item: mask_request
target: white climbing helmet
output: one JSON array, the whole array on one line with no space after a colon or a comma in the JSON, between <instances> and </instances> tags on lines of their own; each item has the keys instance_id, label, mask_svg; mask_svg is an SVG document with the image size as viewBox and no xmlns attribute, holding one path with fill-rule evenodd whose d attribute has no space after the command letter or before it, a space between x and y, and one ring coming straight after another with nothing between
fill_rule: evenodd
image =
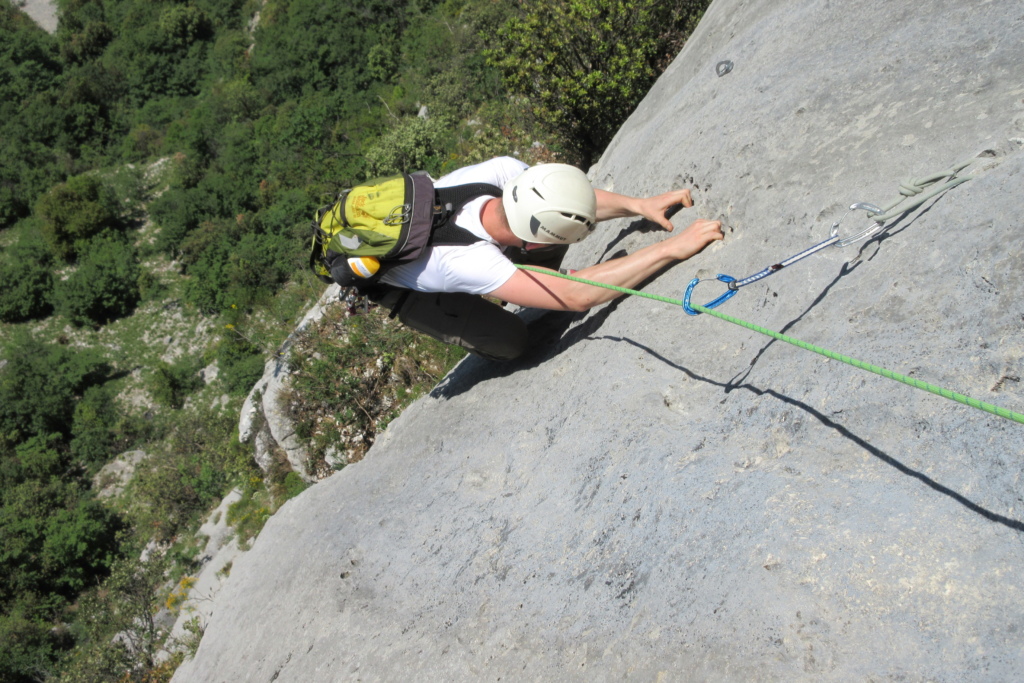
<instances>
[{"instance_id":1,"label":"white climbing helmet","mask_svg":"<svg viewBox=\"0 0 1024 683\"><path fill-rule=\"evenodd\" d=\"M527 242L551 244L567 244L581 241L593 231L596 220L596 194L581 169L565 164L551 163L531 167L505 186L502 200L511 231L518 237Z\"/></svg>"}]
</instances>

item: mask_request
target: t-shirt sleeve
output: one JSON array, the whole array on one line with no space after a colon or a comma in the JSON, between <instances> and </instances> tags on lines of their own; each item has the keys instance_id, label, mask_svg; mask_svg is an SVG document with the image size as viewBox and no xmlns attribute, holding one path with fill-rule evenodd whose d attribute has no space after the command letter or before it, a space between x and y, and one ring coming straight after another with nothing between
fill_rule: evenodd
<instances>
[{"instance_id":1,"label":"t-shirt sleeve","mask_svg":"<svg viewBox=\"0 0 1024 683\"><path fill-rule=\"evenodd\" d=\"M488 243L478 243L469 247L455 248L440 253L446 274L444 291L455 292L464 292L472 294L489 294L507 282L516 272L515 266L501 251L498 247Z\"/></svg>"},{"instance_id":2,"label":"t-shirt sleeve","mask_svg":"<svg viewBox=\"0 0 1024 683\"><path fill-rule=\"evenodd\" d=\"M497 157L481 163L459 169L443 177L435 183L435 187L447 187L467 183L479 182L488 183L503 189L504 185L517 177L530 166L512 157L504 157Z\"/></svg>"}]
</instances>

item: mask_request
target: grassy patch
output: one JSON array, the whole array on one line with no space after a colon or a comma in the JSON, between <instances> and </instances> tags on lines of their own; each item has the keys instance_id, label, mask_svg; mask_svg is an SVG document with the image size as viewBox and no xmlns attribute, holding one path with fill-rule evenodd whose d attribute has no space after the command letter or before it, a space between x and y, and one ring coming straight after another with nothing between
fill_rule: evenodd
<instances>
[{"instance_id":1,"label":"grassy patch","mask_svg":"<svg viewBox=\"0 0 1024 683\"><path fill-rule=\"evenodd\" d=\"M362 458L380 432L410 403L431 389L465 354L464 350L416 333L387 316L387 311L375 308L365 313L349 316L345 306L330 306L324 317L299 335L291 354L292 388L286 400L297 434L309 443L312 467L319 475Z\"/></svg>"}]
</instances>

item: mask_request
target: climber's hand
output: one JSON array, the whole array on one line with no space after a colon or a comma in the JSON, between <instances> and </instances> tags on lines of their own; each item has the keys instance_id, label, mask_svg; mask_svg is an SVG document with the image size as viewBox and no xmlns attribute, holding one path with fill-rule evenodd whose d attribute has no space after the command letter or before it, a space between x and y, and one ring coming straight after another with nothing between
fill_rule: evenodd
<instances>
[{"instance_id":1,"label":"climber's hand","mask_svg":"<svg viewBox=\"0 0 1024 683\"><path fill-rule=\"evenodd\" d=\"M673 215L684 207L690 207L694 204L689 189L681 189L640 200L639 214L648 220L659 225L665 230L672 231L674 227L670 220Z\"/></svg>"},{"instance_id":2,"label":"climber's hand","mask_svg":"<svg viewBox=\"0 0 1024 683\"><path fill-rule=\"evenodd\" d=\"M682 189L647 198L637 198L597 189L595 191L597 210L596 216L598 221L627 217L640 216L656 224L669 231L673 231L673 225L669 219L679 208L693 206L693 201L689 189Z\"/></svg>"},{"instance_id":3,"label":"climber's hand","mask_svg":"<svg viewBox=\"0 0 1024 683\"><path fill-rule=\"evenodd\" d=\"M720 221L702 219L698 219L681 232L668 238L661 243L666 250L669 258L680 260L684 260L698 253L710 243L724 238Z\"/></svg>"}]
</instances>

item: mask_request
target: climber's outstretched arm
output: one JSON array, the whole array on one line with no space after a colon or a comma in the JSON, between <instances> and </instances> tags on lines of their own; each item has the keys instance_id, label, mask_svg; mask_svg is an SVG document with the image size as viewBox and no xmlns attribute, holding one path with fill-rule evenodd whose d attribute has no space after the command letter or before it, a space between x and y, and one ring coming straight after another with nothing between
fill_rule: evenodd
<instances>
[{"instance_id":1,"label":"climber's outstretched arm","mask_svg":"<svg viewBox=\"0 0 1024 683\"><path fill-rule=\"evenodd\" d=\"M698 253L709 243L723 238L720 221L699 219L680 233L621 258L614 259L585 268L574 274L582 278L627 288L633 287L676 261L684 260ZM531 271L519 270L504 284L489 294L520 306L557 310L583 311L621 296L618 292Z\"/></svg>"},{"instance_id":2,"label":"climber's outstretched arm","mask_svg":"<svg viewBox=\"0 0 1024 683\"><path fill-rule=\"evenodd\" d=\"M681 189L646 198L638 198L595 189L597 204L597 221L636 216L640 216L659 225L669 231L673 231L673 226L669 219L665 216L665 212L671 207L678 204L688 207L693 205L690 189Z\"/></svg>"}]
</instances>

